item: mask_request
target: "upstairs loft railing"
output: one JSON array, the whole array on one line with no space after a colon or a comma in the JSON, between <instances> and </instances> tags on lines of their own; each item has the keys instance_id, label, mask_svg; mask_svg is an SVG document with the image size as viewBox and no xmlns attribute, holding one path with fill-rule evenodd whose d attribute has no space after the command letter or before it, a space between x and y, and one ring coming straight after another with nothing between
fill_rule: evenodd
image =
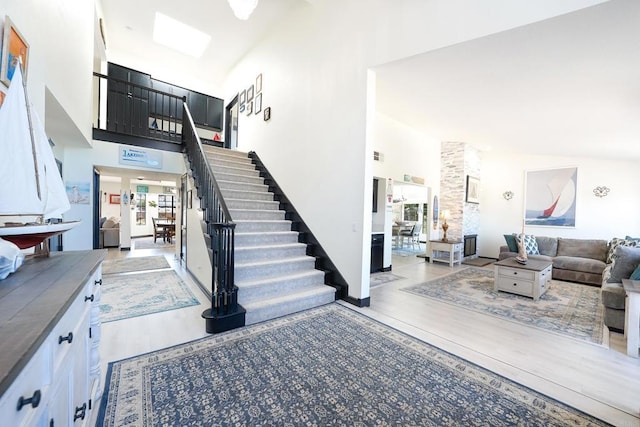
<instances>
[{"instance_id":1,"label":"upstairs loft railing","mask_svg":"<svg viewBox=\"0 0 640 427\"><path fill-rule=\"evenodd\" d=\"M210 241L212 253L212 302L211 309L207 309L202 315L206 320L206 329L208 333L214 333L226 331L237 327L244 326L245 310L238 304L237 297L238 288L234 284L234 242L235 224L232 219L203 148L202 141L196 132L194 123L190 112L185 102L184 107L184 124L183 141L186 153L200 200L200 206L203 210L204 220L207 225L207 233L210 237Z\"/></svg>"},{"instance_id":2,"label":"upstairs loft railing","mask_svg":"<svg viewBox=\"0 0 640 427\"><path fill-rule=\"evenodd\" d=\"M105 131L116 134L138 137L181 145L182 144L183 110L186 98L178 96L148 87L97 73L93 73L94 85L94 129Z\"/></svg>"}]
</instances>

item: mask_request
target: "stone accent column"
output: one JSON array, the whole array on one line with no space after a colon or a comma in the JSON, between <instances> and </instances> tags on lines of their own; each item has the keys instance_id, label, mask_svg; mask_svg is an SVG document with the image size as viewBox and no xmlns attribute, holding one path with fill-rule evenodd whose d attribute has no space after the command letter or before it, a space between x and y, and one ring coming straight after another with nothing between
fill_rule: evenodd
<instances>
[{"instance_id":1,"label":"stone accent column","mask_svg":"<svg viewBox=\"0 0 640 427\"><path fill-rule=\"evenodd\" d=\"M480 210L480 204L466 203L466 183L467 175L481 179L481 160L479 150L463 142L442 142L441 151L440 211L450 210L450 217L447 221L449 226L447 235L450 240L462 240L464 235L475 234L480 238L479 228ZM442 231L440 227L440 236L442 236Z\"/></svg>"}]
</instances>

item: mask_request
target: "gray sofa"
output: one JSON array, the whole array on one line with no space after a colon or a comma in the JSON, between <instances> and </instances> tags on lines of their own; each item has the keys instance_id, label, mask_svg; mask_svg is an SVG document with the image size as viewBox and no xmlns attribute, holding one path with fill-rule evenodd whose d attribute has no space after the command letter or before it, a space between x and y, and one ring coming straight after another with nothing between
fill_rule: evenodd
<instances>
[{"instance_id":1,"label":"gray sofa","mask_svg":"<svg viewBox=\"0 0 640 427\"><path fill-rule=\"evenodd\" d=\"M626 295L622 283L622 279L629 278L634 271L640 264L640 247L636 247L629 241L621 239L613 239L612 244L617 246L612 247L613 251L613 263L609 264L603 273L602 287L601 291L602 301L604 308L604 323L611 330L618 332L624 332L625 314L625 303Z\"/></svg>"},{"instance_id":2,"label":"gray sofa","mask_svg":"<svg viewBox=\"0 0 640 427\"><path fill-rule=\"evenodd\" d=\"M535 236L540 255L528 255L528 258L533 259L547 260L552 262L552 279L575 282L596 286L601 286L603 280L602 275L605 269L609 244L606 240L590 239L576 239ZM500 247L499 260L517 256L518 252L512 252L506 245Z\"/></svg>"}]
</instances>

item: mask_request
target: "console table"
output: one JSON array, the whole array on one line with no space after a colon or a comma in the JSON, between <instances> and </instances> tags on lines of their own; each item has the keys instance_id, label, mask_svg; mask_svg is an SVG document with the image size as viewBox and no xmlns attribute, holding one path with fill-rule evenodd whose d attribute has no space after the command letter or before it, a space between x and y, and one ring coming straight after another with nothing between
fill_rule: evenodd
<instances>
[{"instance_id":1,"label":"console table","mask_svg":"<svg viewBox=\"0 0 640 427\"><path fill-rule=\"evenodd\" d=\"M463 241L450 241L444 242L440 240L430 240L430 263L437 262L441 262L449 264L452 268L455 263L461 264L463 257Z\"/></svg>"},{"instance_id":2,"label":"console table","mask_svg":"<svg viewBox=\"0 0 640 427\"><path fill-rule=\"evenodd\" d=\"M627 341L627 354L632 357L639 358L640 338L640 281L626 279L622 279L623 286L627 296L626 300L624 333Z\"/></svg>"},{"instance_id":3,"label":"console table","mask_svg":"<svg viewBox=\"0 0 640 427\"><path fill-rule=\"evenodd\" d=\"M28 259L19 270L0 282L0 341L2 345L0 356L0 424L8 426L89 426L92 410L96 408L101 394L101 381L99 348L100 332L99 306L101 277L101 265L107 250L85 251L53 252L50 257Z\"/></svg>"}]
</instances>

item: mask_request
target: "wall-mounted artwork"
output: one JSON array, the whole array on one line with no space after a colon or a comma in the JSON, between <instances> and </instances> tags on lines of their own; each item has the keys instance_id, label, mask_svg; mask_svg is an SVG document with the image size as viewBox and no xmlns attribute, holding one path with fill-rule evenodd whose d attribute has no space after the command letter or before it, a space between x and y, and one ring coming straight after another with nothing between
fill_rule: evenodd
<instances>
[{"instance_id":1,"label":"wall-mounted artwork","mask_svg":"<svg viewBox=\"0 0 640 427\"><path fill-rule=\"evenodd\" d=\"M526 171L525 220L525 225L568 227L575 227L576 221L577 167L530 171Z\"/></svg>"},{"instance_id":2,"label":"wall-mounted artwork","mask_svg":"<svg viewBox=\"0 0 640 427\"><path fill-rule=\"evenodd\" d=\"M120 194L110 194L109 197L109 203L112 204L120 204Z\"/></svg>"},{"instance_id":3,"label":"wall-mounted artwork","mask_svg":"<svg viewBox=\"0 0 640 427\"><path fill-rule=\"evenodd\" d=\"M467 175L466 184L466 202L469 203L479 204L479 187L480 183L479 179L471 176Z\"/></svg>"},{"instance_id":4,"label":"wall-mounted artwork","mask_svg":"<svg viewBox=\"0 0 640 427\"><path fill-rule=\"evenodd\" d=\"M2 57L0 67L0 80L8 87L18 64L20 59L22 61L23 79L26 81L28 66L28 60L29 46L24 37L22 36L8 16L6 16L4 26L4 34L2 48Z\"/></svg>"},{"instance_id":5,"label":"wall-mounted artwork","mask_svg":"<svg viewBox=\"0 0 640 427\"><path fill-rule=\"evenodd\" d=\"M66 182L65 187L68 198L70 204L89 204L90 200L90 182Z\"/></svg>"},{"instance_id":6,"label":"wall-mounted artwork","mask_svg":"<svg viewBox=\"0 0 640 427\"><path fill-rule=\"evenodd\" d=\"M259 74L256 78L255 89L255 93L257 94L261 92L262 90L262 74Z\"/></svg>"},{"instance_id":7,"label":"wall-mounted artwork","mask_svg":"<svg viewBox=\"0 0 640 427\"><path fill-rule=\"evenodd\" d=\"M433 229L436 230L438 226L439 216L439 209L438 196L434 194L433 205L432 211L433 209L432 215Z\"/></svg>"}]
</instances>

